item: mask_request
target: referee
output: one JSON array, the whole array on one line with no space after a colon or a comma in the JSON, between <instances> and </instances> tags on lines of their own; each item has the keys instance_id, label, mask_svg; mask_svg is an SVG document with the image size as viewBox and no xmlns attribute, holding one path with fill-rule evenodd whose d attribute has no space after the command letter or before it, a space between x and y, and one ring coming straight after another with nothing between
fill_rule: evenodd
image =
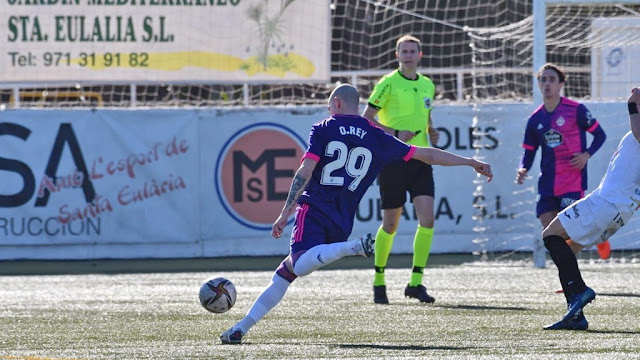
<instances>
[{"instance_id":1,"label":"referee","mask_svg":"<svg viewBox=\"0 0 640 360\"><path fill-rule=\"evenodd\" d=\"M389 304L386 291L385 270L408 191L419 221L414 238L413 251L413 266L410 278L403 295L428 304L435 301L422 284L423 274L430 252L433 237L434 217L434 184L432 166L416 160L407 162L398 162L387 165L378 176L383 213L383 221L376 234L375 253L374 302L380 304ZM439 135L431 120L432 103L435 92L434 82L426 76L416 73L422 54L420 40L410 35L404 35L397 40L395 54L399 64L399 68L381 78L374 88L362 116L375 122L387 132L410 144L427 147L436 145ZM374 120L377 114L378 121Z\"/></svg>"}]
</instances>

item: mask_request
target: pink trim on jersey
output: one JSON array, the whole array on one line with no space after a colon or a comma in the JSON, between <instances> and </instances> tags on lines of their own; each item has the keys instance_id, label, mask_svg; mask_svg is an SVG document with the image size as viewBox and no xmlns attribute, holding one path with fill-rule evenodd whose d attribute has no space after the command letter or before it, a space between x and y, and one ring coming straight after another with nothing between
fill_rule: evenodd
<instances>
[{"instance_id":1,"label":"pink trim on jersey","mask_svg":"<svg viewBox=\"0 0 640 360\"><path fill-rule=\"evenodd\" d=\"M316 162L318 162L320 161L320 157L317 155L312 153L306 152L305 153L301 158L301 162L306 158L308 158Z\"/></svg>"},{"instance_id":2,"label":"pink trim on jersey","mask_svg":"<svg viewBox=\"0 0 640 360\"><path fill-rule=\"evenodd\" d=\"M299 205L295 220L296 228L293 241L295 243L302 241L302 237L304 230L304 220L309 208L309 205L305 203Z\"/></svg>"},{"instance_id":3,"label":"pink trim on jersey","mask_svg":"<svg viewBox=\"0 0 640 360\"><path fill-rule=\"evenodd\" d=\"M591 127L586 130L587 132L592 133L599 125L599 124L596 120L595 122Z\"/></svg>"},{"instance_id":4,"label":"pink trim on jersey","mask_svg":"<svg viewBox=\"0 0 640 360\"><path fill-rule=\"evenodd\" d=\"M531 113L529 117L533 116L535 114L541 110L544 106L544 104L541 105Z\"/></svg>"},{"instance_id":5,"label":"pink trim on jersey","mask_svg":"<svg viewBox=\"0 0 640 360\"><path fill-rule=\"evenodd\" d=\"M417 149L415 146L411 145L410 148L409 153L408 151L407 155L402 159L406 162L410 160L413 156L415 153Z\"/></svg>"},{"instance_id":6,"label":"pink trim on jersey","mask_svg":"<svg viewBox=\"0 0 640 360\"><path fill-rule=\"evenodd\" d=\"M379 128L382 129L379 125L366 118L362 117L367 120L370 125L375 128Z\"/></svg>"},{"instance_id":7,"label":"pink trim on jersey","mask_svg":"<svg viewBox=\"0 0 640 360\"><path fill-rule=\"evenodd\" d=\"M522 144L522 147L527 150L535 150L535 147L527 144Z\"/></svg>"},{"instance_id":8,"label":"pink trim on jersey","mask_svg":"<svg viewBox=\"0 0 640 360\"><path fill-rule=\"evenodd\" d=\"M561 102L568 105L574 106L576 107L580 105L580 103L576 101L569 99L565 97L562 97Z\"/></svg>"}]
</instances>

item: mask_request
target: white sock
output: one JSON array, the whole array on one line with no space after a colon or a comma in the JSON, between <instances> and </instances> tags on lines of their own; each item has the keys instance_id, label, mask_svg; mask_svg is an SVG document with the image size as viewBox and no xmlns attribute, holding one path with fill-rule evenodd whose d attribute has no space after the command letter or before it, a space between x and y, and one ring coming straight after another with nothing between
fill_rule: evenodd
<instances>
[{"instance_id":1,"label":"white sock","mask_svg":"<svg viewBox=\"0 0 640 360\"><path fill-rule=\"evenodd\" d=\"M294 266L294 273L298 276L305 276L316 270L341 258L354 255L361 255L363 251L360 238L352 241L317 245L308 250L298 258Z\"/></svg>"},{"instance_id":2,"label":"white sock","mask_svg":"<svg viewBox=\"0 0 640 360\"><path fill-rule=\"evenodd\" d=\"M245 334L272 309L282 300L290 284L289 282L278 275L275 272L270 283L254 302L246 316L235 325L234 328L238 328Z\"/></svg>"},{"instance_id":3,"label":"white sock","mask_svg":"<svg viewBox=\"0 0 640 360\"><path fill-rule=\"evenodd\" d=\"M240 329L243 334L243 335L247 333L251 327L253 327L256 323L256 321L249 316L247 315L237 323L233 327L234 331L236 329Z\"/></svg>"}]
</instances>

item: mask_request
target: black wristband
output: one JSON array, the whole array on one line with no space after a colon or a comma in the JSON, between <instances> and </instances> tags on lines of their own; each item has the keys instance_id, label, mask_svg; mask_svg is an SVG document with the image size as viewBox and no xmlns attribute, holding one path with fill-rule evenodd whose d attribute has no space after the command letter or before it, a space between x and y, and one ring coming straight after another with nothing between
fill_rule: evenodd
<instances>
[{"instance_id":1,"label":"black wristband","mask_svg":"<svg viewBox=\"0 0 640 360\"><path fill-rule=\"evenodd\" d=\"M629 116L630 115L631 115L639 113L637 104L633 102L629 102L628 105Z\"/></svg>"},{"instance_id":2,"label":"black wristband","mask_svg":"<svg viewBox=\"0 0 640 360\"><path fill-rule=\"evenodd\" d=\"M399 135L399 130L396 129L394 133L395 137L398 137Z\"/></svg>"}]
</instances>

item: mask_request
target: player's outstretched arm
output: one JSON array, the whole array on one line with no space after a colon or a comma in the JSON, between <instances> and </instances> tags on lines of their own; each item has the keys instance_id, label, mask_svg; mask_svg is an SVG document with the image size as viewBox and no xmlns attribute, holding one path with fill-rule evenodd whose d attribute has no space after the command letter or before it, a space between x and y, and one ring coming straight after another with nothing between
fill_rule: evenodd
<instances>
[{"instance_id":1,"label":"player's outstretched arm","mask_svg":"<svg viewBox=\"0 0 640 360\"><path fill-rule=\"evenodd\" d=\"M636 87L631 90L631 94L628 100L629 112L629 118L630 128L634 136L639 143L640 141L640 113L638 112L640 109L640 87Z\"/></svg>"},{"instance_id":2,"label":"player's outstretched arm","mask_svg":"<svg viewBox=\"0 0 640 360\"><path fill-rule=\"evenodd\" d=\"M307 185L316 166L317 162L311 159L305 158L294 176L291 184L289 193L284 206L278 218L274 223L272 227L272 235L274 238L278 238L282 235L283 231L286 226L289 217L295 209L297 202Z\"/></svg>"},{"instance_id":3,"label":"player's outstretched arm","mask_svg":"<svg viewBox=\"0 0 640 360\"><path fill-rule=\"evenodd\" d=\"M413 158L432 165L453 166L465 165L473 167L476 172L487 177L490 182L493 176L490 165L483 162L451 153L447 151L434 148L416 147L415 153L413 154Z\"/></svg>"}]
</instances>

